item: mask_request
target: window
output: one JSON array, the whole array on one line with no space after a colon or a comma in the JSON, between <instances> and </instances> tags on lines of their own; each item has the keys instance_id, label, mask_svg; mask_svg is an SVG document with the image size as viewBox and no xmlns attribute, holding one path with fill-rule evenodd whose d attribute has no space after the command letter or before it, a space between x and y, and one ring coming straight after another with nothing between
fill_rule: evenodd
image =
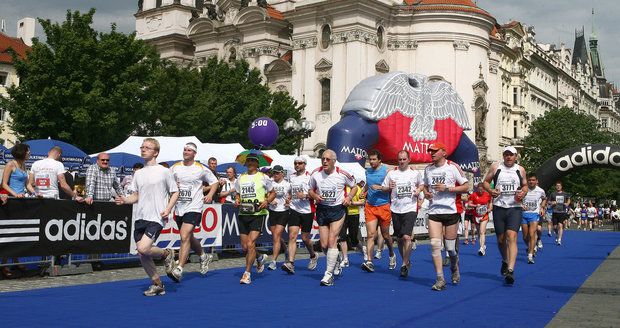
<instances>
[{"instance_id":1,"label":"window","mask_svg":"<svg viewBox=\"0 0 620 328\"><path fill-rule=\"evenodd\" d=\"M330 111L330 98L331 84L331 80L327 78L323 78L325 79L320 80L321 88L321 111Z\"/></svg>"},{"instance_id":2,"label":"window","mask_svg":"<svg viewBox=\"0 0 620 328\"><path fill-rule=\"evenodd\" d=\"M384 30L383 26L379 26L377 30L377 35L376 44L379 49L383 49L384 47L384 34L385 30Z\"/></svg>"},{"instance_id":3,"label":"window","mask_svg":"<svg viewBox=\"0 0 620 328\"><path fill-rule=\"evenodd\" d=\"M0 122L6 121L5 120L5 109L1 108L0 109Z\"/></svg>"},{"instance_id":4,"label":"window","mask_svg":"<svg viewBox=\"0 0 620 328\"><path fill-rule=\"evenodd\" d=\"M518 89L519 88L515 87L513 89L513 105L517 106L518 104Z\"/></svg>"},{"instance_id":5,"label":"window","mask_svg":"<svg viewBox=\"0 0 620 328\"><path fill-rule=\"evenodd\" d=\"M0 86L8 86L8 73L4 72L0 72Z\"/></svg>"},{"instance_id":6,"label":"window","mask_svg":"<svg viewBox=\"0 0 620 328\"><path fill-rule=\"evenodd\" d=\"M162 0L156 0L156 4L155 7L158 8L162 6Z\"/></svg>"},{"instance_id":7,"label":"window","mask_svg":"<svg viewBox=\"0 0 620 328\"><path fill-rule=\"evenodd\" d=\"M607 118L603 118L602 120L601 118L601 128L607 128L608 126L608 120Z\"/></svg>"},{"instance_id":8,"label":"window","mask_svg":"<svg viewBox=\"0 0 620 328\"><path fill-rule=\"evenodd\" d=\"M328 48L331 42L331 29L329 25L327 24L326 24L322 26L321 35L321 47L324 49Z\"/></svg>"},{"instance_id":9,"label":"window","mask_svg":"<svg viewBox=\"0 0 620 328\"><path fill-rule=\"evenodd\" d=\"M513 138L518 138L518 122L519 121L515 120L513 122Z\"/></svg>"}]
</instances>

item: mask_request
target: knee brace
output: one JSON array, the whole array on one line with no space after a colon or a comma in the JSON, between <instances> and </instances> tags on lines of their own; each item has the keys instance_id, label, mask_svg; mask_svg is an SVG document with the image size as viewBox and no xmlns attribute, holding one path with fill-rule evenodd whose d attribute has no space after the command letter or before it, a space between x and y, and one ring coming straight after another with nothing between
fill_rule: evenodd
<instances>
[{"instance_id":1,"label":"knee brace","mask_svg":"<svg viewBox=\"0 0 620 328\"><path fill-rule=\"evenodd\" d=\"M441 257L442 240L439 238L431 238L430 241L431 245L432 255L434 257Z\"/></svg>"},{"instance_id":2,"label":"knee brace","mask_svg":"<svg viewBox=\"0 0 620 328\"><path fill-rule=\"evenodd\" d=\"M457 255L456 244L456 239L451 239L453 240L447 240L445 241L447 253L448 252L451 258Z\"/></svg>"}]
</instances>

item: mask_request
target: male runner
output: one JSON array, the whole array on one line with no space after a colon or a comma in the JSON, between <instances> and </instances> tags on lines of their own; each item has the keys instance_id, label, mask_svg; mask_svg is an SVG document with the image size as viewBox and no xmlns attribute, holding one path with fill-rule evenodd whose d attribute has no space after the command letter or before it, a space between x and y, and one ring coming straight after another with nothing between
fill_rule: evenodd
<instances>
[{"instance_id":1,"label":"male runner","mask_svg":"<svg viewBox=\"0 0 620 328\"><path fill-rule=\"evenodd\" d=\"M534 264L534 259L533 259L536 249L538 226L539 219L544 215L544 210L546 207L546 195L544 190L538 186L538 181L535 173L530 173L527 179L528 187L528 191L523 200L522 205L523 210L522 217L521 226L523 238L527 248L528 264Z\"/></svg>"},{"instance_id":2,"label":"male runner","mask_svg":"<svg viewBox=\"0 0 620 328\"><path fill-rule=\"evenodd\" d=\"M459 193L465 193L469 189L467 180L461 169L457 164L447 160L446 146L442 143L437 142L430 145L428 149L433 162L425 168L424 179L424 195L429 200L428 219L429 231L432 253L432 259L437 276L436 283L432 286L432 290L440 291L446 288L441 257L442 239L445 239L445 248L450 256L450 265L452 276L452 283L457 285L460 281L459 264L459 258L457 249L458 227L463 209L463 205Z\"/></svg>"},{"instance_id":3,"label":"male runner","mask_svg":"<svg viewBox=\"0 0 620 328\"><path fill-rule=\"evenodd\" d=\"M170 171L157 163L157 158L160 148L159 142L153 138L145 138L140 149L145 164L144 168L136 171L130 187L135 193L124 197L119 195L114 199L117 205L137 203L135 211L136 215L134 225L134 238L141 263L145 271L152 281L152 285L142 294L146 296L165 295L165 288L158 274L153 258L164 258L166 273L170 273L174 268L174 250L170 249L163 250L153 245L160 233L179 195L178 187Z\"/></svg>"},{"instance_id":4,"label":"male runner","mask_svg":"<svg viewBox=\"0 0 620 328\"><path fill-rule=\"evenodd\" d=\"M310 235L313 223L313 215L310 202L309 187L310 173L306 171L306 165L307 161L305 157L299 156L294 159L295 173L290 176L291 192L290 210L289 214L288 223L289 242L288 243L288 261L283 264L281 268L289 274L295 274L295 268L294 263L297 247L297 236L301 227L301 236L304 244L310 255L310 260L308 266L308 270L315 270L318 262L318 256L314 251Z\"/></svg>"},{"instance_id":5,"label":"male runner","mask_svg":"<svg viewBox=\"0 0 620 328\"><path fill-rule=\"evenodd\" d=\"M417 211L418 195L423 189L423 178L419 171L409 168L410 156L408 151L402 150L397 153L398 167L389 171L382 184L382 191L391 191L391 205L390 205L394 234L398 239L398 248L402 258L402 265L400 269L400 276L404 278L408 276L411 266L410 256L412 249L412 242L413 230L417 217Z\"/></svg>"},{"instance_id":6,"label":"male runner","mask_svg":"<svg viewBox=\"0 0 620 328\"><path fill-rule=\"evenodd\" d=\"M276 195L270 178L258 170L259 165L258 158L254 155L247 155L245 163L248 171L240 176L235 183L235 189L237 193L235 197L235 206L239 208L238 220L241 246L245 254L246 263L245 270L240 281L241 284L251 284L251 266L256 260L256 269L257 273L261 273L264 269L264 262L268 259L265 254L258 255L255 244L257 239L260 235L268 212L267 209L268 205L275 199Z\"/></svg>"},{"instance_id":7,"label":"male runner","mask_svg":"<svg viewBox=\"0 0 620 328\"><path fill-rule=\"evenodd\" d=\"M506 146L503 151L503 161L492 164L484 179L484 188L494 197L493 206L493 212L494 226L497 237L499 251L502 256L501 274L505 276L505 282L509 285L514 284L514 268L518 251L517 240L517 234L520 227L522 216L522 210L521 203L524 196L527 192L527 183L525 178L525 169L516 163L517 155L517 149L511 146ZM490 184L493 180L495 189L491 189Z\"/></svg>"},{"instance_id":8,"label":"male runner","mask_svg":"<svg viewBox=\"0 0 620 328\"><path fill-rule=\"evenodd\" d=\"M202 214L202 209L203 203L211 203L217 189L216 185L219 181L208 168L195 161L197 150L196 144L189 142L183 147L183 161L175 163L170 169L177 183L179 190L179 196L175 208L175 214L176 222L180 232L181 242L179 253L178 265L168 276L176 282L180 282L183 275L183 270L188 258L190 248L200 256L200 271L203 275L207 273L209 269L209 264L212 260L212 255L205 253L199 240L195 238L194 233L195 227L200 225ZM203 197L202 189L203 181L212 186L207 195Z\"/></svg>"},{"instance_id":9,"label":"male runner","mask_svg":"<svg viewBox=\"0 0 620 328\"><path fill-rule=\"evenodd\" d=\"M557 237L556 240L556 244L561 247L564 228L567 218L568 220L567 208L570 204L570 195L563 191L563 186L561 181L557 181L555 185L556 191L551 193L548 199L550 203L553 207L553 214L552 219L553 227Z\"/></svg>"},{"instance_id":10,"label":"male runner","mask_svg":"<svg viewBox=\"0 0 620 328\"><path fill-rule=\"evenodd\" d=\"M333 277L336 266L340 266L338 262L338 254L337 241L341 229L343 225L346 212L346 207L350 205L352 198L357 193L357 187L355 183L355 179L348 173L335 165L337 159L336 154L333 150L328 149L324 151L321 160L323 165L312 173L309 183L310 188L309 193L312 199L317 203L316 210L316 220L319 225L320 239L321 246L326 255L326 260L327 264L325 273L320 283L323 286L331 286L335 283ZM345 189L347 186L351 188L350 194L345 195Z\"/></svg>"},{"instance_id":11,"label":"male runner","mask_svg":"<svg viewBox=\"0 0 620 328\"><path fill-rule=\"evenodd\" d=\"M372 257L375 239L377 232L377 226L381 227L381 232L388 247L389 253L389 264L388 269L393 270L396 266L396 257L393 248L393 243L389 231L391 221L390 202L390 194L382 190L382 184L387 174L387 167L381 163L381 153L377 150L372 150L368 152L369 163L371 167L366 170L366 184L365 188L367 191L366 203L364 212L367 232L367 252L368 256L367 261L362 264L362 270L369 272L374 272L374 266L372 262Z\"/></svg>"},{"instance_id":12,"label":"male runner","mask_svg":"<svg viewBox=\"0 0 620 328\"><path fill-rule=\"evenodd\" d=\"M480 243L480 247L478 251L479 256L486 256L486 227L489 220L489 214L492 210L492 198L490 194L484 190L484 185L481 181L477 186L476 191L470 195L468 201L473 210L474 219L472 220L472 224L476 225L478 231Z\"/></svg>"}]
</instances>

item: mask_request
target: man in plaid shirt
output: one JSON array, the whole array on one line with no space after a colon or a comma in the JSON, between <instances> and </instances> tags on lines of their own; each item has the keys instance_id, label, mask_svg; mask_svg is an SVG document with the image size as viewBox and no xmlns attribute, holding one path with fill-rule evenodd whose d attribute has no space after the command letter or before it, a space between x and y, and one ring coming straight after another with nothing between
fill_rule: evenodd
<instances>
[{"instance_id":1,"label":"man in plaid shirt","mask_svg":"<svg viewBox=\"0 0 620 328\"><path fill-rule=\"evenodd\" d=\"M106 153L100 153L97 157L97 165L91 165L86 172L86 195L85 202L90 205L94 200L101 201L111 201L116 196L122 195L122 189L116 177L114 169L109 166L110 155Z\"/></svg>"}]
</instances>

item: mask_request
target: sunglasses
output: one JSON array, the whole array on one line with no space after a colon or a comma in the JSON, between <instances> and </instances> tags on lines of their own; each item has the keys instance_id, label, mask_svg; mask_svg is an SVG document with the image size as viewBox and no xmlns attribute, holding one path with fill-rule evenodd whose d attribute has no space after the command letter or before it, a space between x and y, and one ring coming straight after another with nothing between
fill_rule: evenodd
<instances>
[{"instance_id":1,"label":"sunglasses","mask_svg":"<svg viewBox=\"0 0 620 328\"><path fill-rule=\"evenodd\" d=\"M299 165L306 164L305 162L294 162L295 165Z\"/></svg>"},{"instance_id":2,"label":"sunglasses","mask_svg":"<svg viewBox=\"0 0 620 328\"><path fill-rule=\"evenodd\" d=\"M100 159L101 162L108 162L111 160L107 159Z\"/></svg>"},{"instance_id":3,"label":"sunglasses","mask_svg":"<svg viewBox=\"0 0 620 328\"><path fill-rule=\"evenodd\" d=\"M328 158L321 158L321 161L331 161L334 159Z\"/></svg>"}]
</instances>

